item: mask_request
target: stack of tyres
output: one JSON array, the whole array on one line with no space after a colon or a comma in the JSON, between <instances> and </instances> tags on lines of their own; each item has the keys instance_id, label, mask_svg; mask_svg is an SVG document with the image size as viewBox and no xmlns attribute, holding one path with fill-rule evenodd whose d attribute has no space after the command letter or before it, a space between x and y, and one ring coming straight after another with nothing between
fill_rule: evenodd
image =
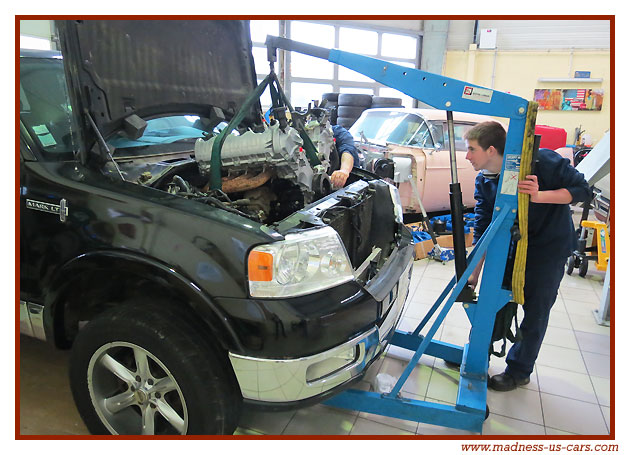
<instances>
[{"instance_id":1,"label":"stack of tyres","mask_svg":"<svg viewBox=\"0 0 630 455\"><path fill-rule=\"evenodd\" d=\"M371 107L372 107L372 95L360 94L339 94L338 101L338 112L337 123L347 129L349 129L356 121L360 116L363 111Z\"/></svg>"},{"instance_id":2,"label":"stack of tyres","mask_svg":"<svg viewBox=\"0 0 630 455\"><path fill-rule=\"evenodd\" d=\"M323 93L321 97L322 103L325 99L326 101L325 107L329 108L336 107L337 107L338 103L338 101L339 93Z\"/></svg>"},{"instance_id":3,"label":"stack of tyres","mask_svg":"<svg viewBox=\"0 0 630 455\"><path fill-rule=\"evenodd\" d=\"M330 121L332 125L337 125L337 119L338 115L337 110L339 93L322 93L320 107L322 104L325 108L330 110Z\"/></svg>"},{"instance_id":4,"label":"stack of tyres","mask_svg":"<svg viewBox=\"0 0 630 455\"><path fill-rule=\"evenodd\" d=\"M374 96L372 99L372 103L371 107L374 108L402 107L402 99L398 98L382 97Z\"/></svg>"},{"instance_id":5,"label":"stack of tyres","mask_svg":"<svg viewBox=\"0 0 630 455\"><path fill-rule=\"evenodd\" d=\"M331 110L331 123L340 125L348 129L353 125L365 109L372 108L391 108L402 107L402 98L381 97L363 94L324 93L321 97L322 102L326 108Z\"/></svg>"}]
</instances>

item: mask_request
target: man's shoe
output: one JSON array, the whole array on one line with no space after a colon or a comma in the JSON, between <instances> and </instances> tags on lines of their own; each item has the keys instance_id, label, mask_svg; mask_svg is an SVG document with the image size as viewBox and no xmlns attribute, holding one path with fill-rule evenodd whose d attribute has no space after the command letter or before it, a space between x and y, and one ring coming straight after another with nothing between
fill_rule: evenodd
<instances>
[{"instance_id":1,"label":"man's shoe","mask_svg":"<svg viewBox=\"0 0 630 455\"><path fill-rule=\"evenodd\" d=\"M500 374L493 376L488 383L488 387L496 391L504 392L514 390L519 386L528 384L530 381L529 377L522 379L515 379L510 375L504 372Z\"/></svg>"}]
</instances>

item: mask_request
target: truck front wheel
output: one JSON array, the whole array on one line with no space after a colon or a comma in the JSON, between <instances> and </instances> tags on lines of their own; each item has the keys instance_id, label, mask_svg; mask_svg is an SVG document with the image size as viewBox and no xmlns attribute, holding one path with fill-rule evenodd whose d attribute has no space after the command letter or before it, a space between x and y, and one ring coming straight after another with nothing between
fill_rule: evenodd
<instances>
[{"instance_id":1,"label":"truck front wheel","mask_svg":"<svg viewBox=\"0 0 630 455\"><path fill-rule=\"evenodd\" d=\"M88 429L94 434L144 434L151 435L192 434L231 434L237 427L242 400L238 386L224 354L206 342L200 330L178 309L166 304L129 303L108 310L91 321L78 335L73 345L70 366L70 382L75 403Z\"/></svg>"}]
</instances>

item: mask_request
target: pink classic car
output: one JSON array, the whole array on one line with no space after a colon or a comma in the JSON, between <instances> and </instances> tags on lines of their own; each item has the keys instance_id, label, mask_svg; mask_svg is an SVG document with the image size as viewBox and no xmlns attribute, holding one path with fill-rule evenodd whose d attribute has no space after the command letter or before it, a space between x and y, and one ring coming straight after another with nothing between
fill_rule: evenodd
<instances>
[{"instance_id":1,"label":"pink classic car","mask_svg":"<svg viewBox=\"0 0 630 455\"><path fill-rule=\"evenodd\" d=\"M349 130L355 139L355 143L365 158L364 168L374 172L379 159L388 158L394 161L394 180L398 185L404 213L410 214L421 212L412 183L416 183L418 193L427 212L436 212L450 210L449 187L451 180L449 143L446 111L432 109L398 108L367 109ZM474 207L474 183L477 173L465 158L466 146L463 137L464 133L477 123L495 119L488 116L453 112L458 176L461 187L464 205L469 208Z\"/></svg>"}]
</instances>

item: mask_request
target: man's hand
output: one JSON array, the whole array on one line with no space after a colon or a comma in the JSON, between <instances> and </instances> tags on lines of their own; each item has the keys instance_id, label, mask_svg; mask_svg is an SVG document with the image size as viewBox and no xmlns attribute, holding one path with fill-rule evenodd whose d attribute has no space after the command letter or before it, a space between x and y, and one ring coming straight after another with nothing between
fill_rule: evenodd
<instances>
[{"instance_id":1,"label":"man's hand","mask_svg":"<svg viewBox=\"0 0 630 455\"><path fill-rule=\"evenodd\" d=\"M485 259L485 253L484 256L480 261L472 272L468 280L468 284L472 287L473 290L477 287L478 281Z\"/></svg>"},{"instance_id":2,"label":"man's hand","mask_svg":"<svg viewBox=\"0 0 630 455\"><path fill-rule=\"evenodd\" d=\"M333 186L339 188L344 186L349 176L349 172L342 170L336 170L338 171L334 171L330 177L331 183L332 181Z\"/></svg>"},{"instance_id":3,"label":"man's hand","mask_svg":"<svg viewBox=\"0 0 630 455\"><path fill-rule=\"evenodd\" d=\"M479 277L479 272L475 270L475 271L472 272L470 277L468 279L468 284L472 287L473 291L477 286Z\"/></svg>"},{"instance_id":4,"label":"man's hand","mask_svg":"<svg viewBox=\"0 0 630 455\"><path fill-rule=\"evenodd\" d=\"M518 185L518 189L519 193L528 194L530 195L530 200L535 203L539 202L539 187L537 177L536 175L527 175L525 180L519 181Z\"/></svg>"}]
</instances>

